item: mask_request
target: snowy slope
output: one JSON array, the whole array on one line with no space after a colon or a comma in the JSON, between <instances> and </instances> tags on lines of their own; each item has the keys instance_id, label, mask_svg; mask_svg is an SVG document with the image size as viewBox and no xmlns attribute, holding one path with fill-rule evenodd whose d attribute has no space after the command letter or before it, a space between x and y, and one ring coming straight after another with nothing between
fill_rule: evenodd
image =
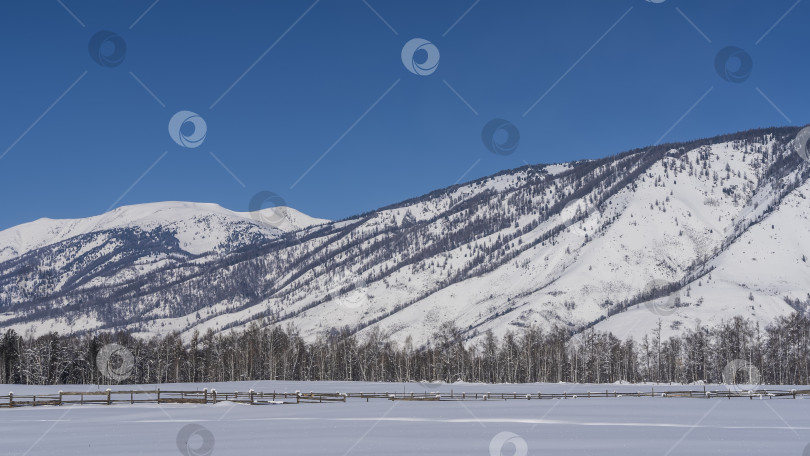
<instances>
[{"instance_id":1,"label":"snowy slope","mask_svg":"<svg viewBox=\"0 0 810 456\"><path fill-rule=\"evenodd\" d=\"M610 331L618 335L627 334L637 337L650 332L661 319L664 336L668 336L685 327L694 327L698 322L710 326L738 315L744 316L764 323L794 310L785 303L785 297L805 301L810 297L810 265L805 258L810 252L810 239L807 228L810 224L810 206L806 203L810 192L810 182L790 193L778 208L760 223L746 231L739 239L710 262L714 270L702 278L693 281L675 294L689 307L667 308L664 303L666 298L661 298L662 311L643 305L613 317L597 325L596 329Z\"/></svg>"},{"instance_id":2,"label":"snowy slope","mask_svg":"<svg viewBox=\"0 0 810 456\"><path fill-rule=\"evenodd\" d=\"M70 238L13 261L0 262L0 326L33 332L126 328L146 336L177 330L187 337L194 331L225 331L250 324L295 324L309 340L343 328L363 334L380 329L402 343L410 337L416 345L427 342L442 323L452 321L473 341L489 329L500 335L530 325L561 326L574 331L593 325L623 338L647 335L660 321L666 336L698 323L711 325L740 314L765 325L810 299L810 272L805 258L810 254L807 196L810 192L810 168L791 148L796 127L744 132L681 144L669 144L595 160L524 167L444 189L344 221L327 223L296 213L235 214L220 208L179 221L154 210L147 216L130 215L116 225L113 213L99 216L112 226L135 226L142 231ZM260 236L235 236L234 232L260 230ZM199 228L211 223L221 228L203 231Z\"/></svg>"},{"instance_id":3,"label":"snowy slope","mask_svg":"<svg viewBox=\"0 0 810 456\"><path fill-rule=\"evenodd\" d=\"M8 229L0 232L0 262L22 255L29 251L87 233L122 228L136 227L146 231L156 228L173 230L183 249L189 253L196 254L212 251L229 237L231 231L240 226L252 231L271 237L283 232L293 231L329 221L311 217L294 209L285 207L266 210L256 213L230 211L216 204L184 202L161 202L120 207L102 215L80 219L58 220L44 218ZM273 226L264 220L274 220L273 210L283 214Z\"/></svg>"}]
</instances>

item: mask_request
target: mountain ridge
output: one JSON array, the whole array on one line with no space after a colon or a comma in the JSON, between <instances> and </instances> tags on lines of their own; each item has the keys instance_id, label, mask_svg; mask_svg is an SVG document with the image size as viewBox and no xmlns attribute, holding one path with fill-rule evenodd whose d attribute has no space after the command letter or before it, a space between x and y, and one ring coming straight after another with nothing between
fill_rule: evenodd
<instances>
[{"instance_id":1,"label":"mountain ridge","mask_svg":"<svg viewBox=\"0 0 810 456\"><path fill-rule=\"evenodd\" d=\"M262 325L294 323L310 339L343 329L352 332L385 331L401 342L425 343L443 321L455 321L470 340L491 329L500 335L525 325L562 326L573 331L592 325L634 338L650 331L660 319L671 334L695 323L744 313L763 323L803 305L810 275L805 262L775 267L793 260L784 251L810 252L807 242L792 238L787 229L765 231L762 224L781 209L782 225L807 226L808 211L800 203L808 189L808 166L791 150L797 127L777 127L642 148L603 158L552 165L529 165L449 187L348 218L267 236L247 237L223 250L192 253L173 246L165 227L66 241L30 255L0 262L0 327L67 332L126 328L145 335L179 331L186 337L196 330L221 332L257 321ZM751 254L739 242L769 245L772 253L759 257L775 271L760 288L730 283L745 274L727 258ZM40 282L50 284L38 292L30 288ZM95 250L76 267L90 245ZM12 277L28 277L22 286Z\"/></svg>"},{"instance_id":2,"label":"mountain ridge","mask_svg":"<svg viewBox=\"0 0 810 456\"><path fill-rule=\"evenodd\" d=\"M282 206L249 212L234 212L214 203L207 203L172 201L158 202L121 206L105 213L90 217L75 219L62 219L42 218L0 231L0 261L7 260L43 246L95 231L101 231L118 228L137 227L148 230L157 227L178 227L183 221L192 220L198 217L219 217L223 219L218 222L223 225L228 221L235 223L249 223L268 235L297 230L313 225L325 223L330 220L311 217L293 208ZM202 253L215 247L210 243L196 242L188 238L190 253ZM279 221L273 220L272 213L275 210L280 212ZM268 219L276 223L268 223Z\"/></svg>"}]
</instances>

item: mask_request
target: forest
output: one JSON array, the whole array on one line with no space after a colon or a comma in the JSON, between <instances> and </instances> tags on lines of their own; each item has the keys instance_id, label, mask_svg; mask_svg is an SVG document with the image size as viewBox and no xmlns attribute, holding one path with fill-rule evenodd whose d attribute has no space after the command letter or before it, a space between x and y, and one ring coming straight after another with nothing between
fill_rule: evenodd
<instances>
[{"instance_id":1,"label":"forest","mask_svg":"<svg viewBox=\"0 0 810 456\"><path fill-rule=\"evenodd\" d=\"M538 382L605 383L609 382L810 384L810 317L798 311L763 328L739 316L713 328L697 325L667 339L661 337L661 326L639 341L619 339L612 334L589 329L573 336L562 327L546 331L530 326L497 337L490 331L473 340L466 340L463 331L450 322L443 324L426 346L415 347L410 339L399 345L375 326L358 335L347 329L332 329L308 344L293 326L250 324L247 328L221 333L195 333L185 341L177 333L146 339L124 332L64 336L53 333L39 337L23 337L10 330L0 337L0 382L16 384L125 384L259 380L307 380L417 382L425 381L507 383ZM112 344L127 353L108 360L114 370L125 375L106 376L98 358L102 347Z\"/></svg>"}]
</instances>

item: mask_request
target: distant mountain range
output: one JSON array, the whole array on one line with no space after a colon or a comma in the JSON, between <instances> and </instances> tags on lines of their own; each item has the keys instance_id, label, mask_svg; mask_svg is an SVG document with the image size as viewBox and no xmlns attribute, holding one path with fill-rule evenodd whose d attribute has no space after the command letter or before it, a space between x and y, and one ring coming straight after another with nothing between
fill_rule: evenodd
<instances>
[{"instance_id":1,"label":"distant mountain range","mask_svg":"<svg viewBox=\"0 0 810 456\"><path fill-rule=\"evenodd\" d=\"M452 320L473 341L491 328L498 336L527 325L563 326L574 332L593 325L623 338L647 335L660 325L664 337L699 323L710 325L741 315L765 325L777 316L810 306L810 165L793 151L798 128L785 127L749 131L689 142L638 149L602 159L513 169L340 221L317 220L288 207L253 213L235 213L213 204L168 202L122 207L96 217L73 220L39 220L0 232L0 331L11 328L22 334L69 333L125 328L144 336L177 331L188 337L194 330L219 332L257 322L262 325L293 323L309 340L345 328L353 332L385 331L398 342L426 343L442 323Z\"/></svg>"},{"instance_id":2,"label":"distant mountain range","mask_svg":"<svg viewBox=\"0 0 810 456\"><path fill-rule=\"evenodd\" d=\"M16 258L30 251L78 236L105 231L118 230L130 230L151 231L156 229L171 231L185 253L200 254L216 251L229 251L249 244L248 240L257 236L261 238L274 238L285 232L294 231L314 225L325 223L329 220L313 218L286 206L278 208L278 222L271 224L269 219L274 217L274 209L270 208L254 213L240 213L227 210L215 204L179 202L164 202L121 207L102 215L83 219L63 220L41 219L0 232L0 262Z\"/></svg>"}]
</instances>

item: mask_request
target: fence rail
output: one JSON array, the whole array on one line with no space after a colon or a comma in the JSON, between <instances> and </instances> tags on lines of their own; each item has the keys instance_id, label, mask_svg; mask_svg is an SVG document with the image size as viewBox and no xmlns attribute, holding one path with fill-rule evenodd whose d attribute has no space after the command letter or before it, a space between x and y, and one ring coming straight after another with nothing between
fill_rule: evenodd
<instances>
[{"instance_id":1,"label":"fence rail","mask_svg":"<svg viewBox=\"0 0 810 456\"><path fill-rule=\"evenodd\" d=\"M10 408L34 406L143 404L214 404L225 401L253 405L319 403L345 402L350 399L368 402L372 400L411 401L487 401L602 398L642 397L683 398L712 398L731 399L735 398L762 399L785 399L810 398L810 389L774 390L770 389L740 390L731 387L726 390L707 390L657 391L653 387L650 391L622 392L606 390L598 391L547 393L488 392L484 393L427 392L417 393L339 393L265 392L252 390L245 392L220 392L214 389L206 389L195 391L149 390L61 391L56 393L36 395L0 395L0 408Z\"/></svg>"}]
</instances>

